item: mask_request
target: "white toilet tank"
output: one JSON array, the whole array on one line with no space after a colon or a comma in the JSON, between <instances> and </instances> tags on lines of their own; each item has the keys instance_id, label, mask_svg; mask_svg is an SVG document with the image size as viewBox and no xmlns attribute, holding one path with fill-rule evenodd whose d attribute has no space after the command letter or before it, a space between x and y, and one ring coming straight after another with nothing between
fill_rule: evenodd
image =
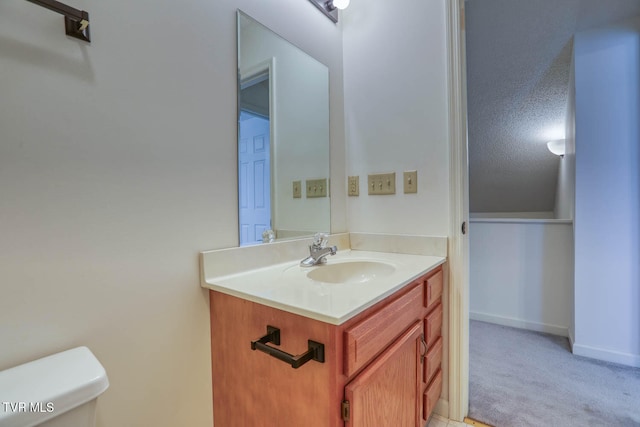
<instances>
[{"instance_id":1,"label":"white toilet tank","mask_svg":"<svg viewBox=\"0 0 640 427\"><path fill-rule=\"evenodd\" d=\"M95 406L97 397L108 388L109 382L104 368L87 347L79 347L49 356L5 370L0 372L0 427L29 427L33 426L52 427L90 427L95 425Z\"/></svg>"}]
</instances>

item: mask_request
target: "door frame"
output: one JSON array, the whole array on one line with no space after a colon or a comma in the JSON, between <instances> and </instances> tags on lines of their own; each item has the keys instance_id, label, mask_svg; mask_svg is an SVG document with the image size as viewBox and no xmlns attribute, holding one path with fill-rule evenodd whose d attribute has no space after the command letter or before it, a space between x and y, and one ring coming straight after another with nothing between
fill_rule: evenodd
<instances>
[{"instance_id":1,"label":"door frame","mask_svg":"<svg viewBox=\"0 0 640 427\"><path fill-rule=\"evenodd\" d=\"M448 71L450 170L450 223L448 255L449 263L449 419L462 422L468 413L469 401L469 259L468 239L461 229L463 222L468 226L469 216L467 134L466 75L466 64L464 10L464 0L448 0L447 5L447 33Z\"/></svg>"}]
</instances>

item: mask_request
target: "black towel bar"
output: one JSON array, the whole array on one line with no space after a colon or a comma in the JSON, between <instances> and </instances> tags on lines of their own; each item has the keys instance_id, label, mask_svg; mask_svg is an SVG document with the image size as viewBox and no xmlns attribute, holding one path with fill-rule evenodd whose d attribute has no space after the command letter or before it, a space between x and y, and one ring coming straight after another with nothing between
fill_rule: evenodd
<instances>
[{"instance_id":1,"label":"black towel bar","mask_svg":"<svg viewBox=\"0 0 640 427\"><path fill-rule=\"evenodd\" d=\"M26 0L28 1L55 12L64 15L65 23L65 28L66 34L72 37L89 42L90 42L89 21L89 16L88 12L74 8L55 0Z\"/></svg>"},{"instance_id":2,"label":"black towel bar","mask_svg":"<svg viewBox=\"0 0 640 427\"><path fill-rule=\"evenodd\" d=\"M310 360L314 360L324 364L325 359L324 350L324 345L312 340L308 340L308 349L305 353L295 356L270 346L266 344L270 342L276 345L280 345L280 329L272 326L267 326L267 334L259 339L251 342L251 350L259 350L268 354L291 365L295 370Z\"/></svg>"}]
</instances>

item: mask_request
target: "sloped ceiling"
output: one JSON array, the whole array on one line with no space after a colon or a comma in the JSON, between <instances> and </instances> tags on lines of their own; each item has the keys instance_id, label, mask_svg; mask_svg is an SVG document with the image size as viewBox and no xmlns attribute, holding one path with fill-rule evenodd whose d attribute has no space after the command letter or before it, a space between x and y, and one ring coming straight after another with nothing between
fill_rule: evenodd
<instances>
[{"instance_id":1,"label":"sloped ceiling","mask_svg":"<svg viewBox=\"0 0 640 427\"><path fill-rule=\"evenodd\" d=\"M572 36L577 32L601 26L640 14L640 0L466 0L466 12L469 160L470 212L538 212L554 210L557 178L560 158L550 153L546 147L546 141L564 138L569 78L572 53Z\"/></svg>"}]
</instances>

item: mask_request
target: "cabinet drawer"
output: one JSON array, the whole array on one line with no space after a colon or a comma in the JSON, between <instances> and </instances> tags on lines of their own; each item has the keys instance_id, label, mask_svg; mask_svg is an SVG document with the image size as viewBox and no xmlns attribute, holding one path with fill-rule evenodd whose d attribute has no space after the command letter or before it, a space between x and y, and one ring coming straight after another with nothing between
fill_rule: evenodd
<instances>
[{"instance_id":1,"label":"cabinet drawer","mask_svg":"<svg viewBox=\"0 0 640 427\"><path fill-rule=\"evenodd\" d=\"M443 272L441 267L438 272L430 277L425 281L425 301L424 306L429 307L433 305L442 295L443 289Z\"/></svg>"},{"instance_id":2,"label":"cabinet drawer","mask_svg":"<svg viewBox=\"0 0 640 427\"><path fill-rule=\"evenodd\" d=\"M438 401L441 394L442 388L442 372L443 371L439 370L432 381L429 385L424 393L423 398L423 417L426 421L430 416Z\"/></svg>"},{"instance_id":3,"label":"cabinet drawer","mask_svg":"<svg viewBox=\"0 0 640 427\"><path fill-rule=\"evenodd\" d=\"M442 360L443 338L439 337L433 346L428 349L426 356L426 362L424 365L424 375L423 382L428 383L435 373L440 369Z\"/></svg>"},{"instance_id":4,"label":"cabinet drawer","mask_svg":"<svg viewBox=\"0 0 640 427\"><path fill-rule=\"evenodd\" d=\"M345 331L344 336L345 353L344 358L344 373L349 377L356 372L371 360L412 324L416 320L420 319L423 301L423 286L420 284L415 286L409 291L355 325Z\"/></svg>"},{"instance_id":5,"label":"cabinet drawer","mask_svg":"<svg viewBox=\"0 0 640 427\"><path fill-rule=\"evenodd\" d=\"M430 347L441 334L442 323L443 319L443 312L442 305L440 302L427 316L425 319L425 340Z\"/></svg>"}]
</instances>

